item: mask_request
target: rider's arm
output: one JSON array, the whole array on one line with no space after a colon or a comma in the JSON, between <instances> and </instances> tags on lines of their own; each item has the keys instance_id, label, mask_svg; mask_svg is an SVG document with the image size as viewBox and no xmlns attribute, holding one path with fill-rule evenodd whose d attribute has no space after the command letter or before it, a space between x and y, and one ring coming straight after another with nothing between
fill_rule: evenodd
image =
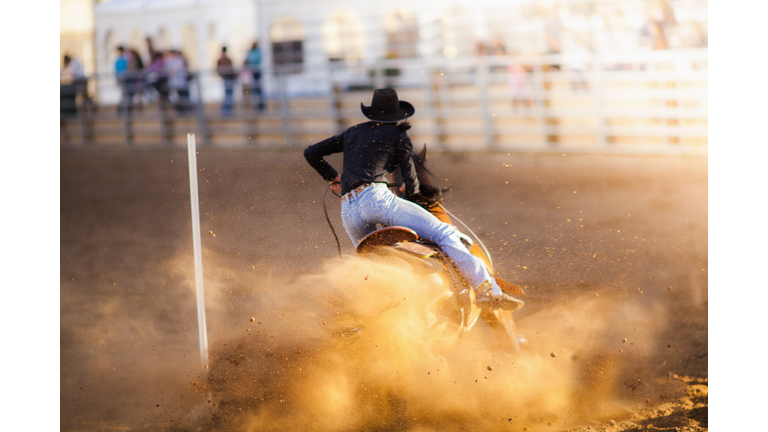
<instances>
[{"instance_id":1,"label":"rider's arm","mask_svg":"<svg viewBox=\"0 0 768 432\"><path fill-rule=\"evenodd\" d=\"M329 163L324 160L324 157L336 153L343 152L343 135L341 134L329 138L315 144L311 145L304 150L304 155L308 163L322 176L324 180L331 182L337 179L339 174Z\"/></svg>"},{"instance_id":2,"label":"rider's arm","mask_svg":"<svg viewBox=\"0 0 768 432\"><path fill-rule=\"evenodd\" d=\"M397 154L398 162L405 187L405 196L409 197L420 192L420 186L416 169L413 158L413 153L412 142L406 133L402 131L398 145Z\"/></svg>"}]
</instances>

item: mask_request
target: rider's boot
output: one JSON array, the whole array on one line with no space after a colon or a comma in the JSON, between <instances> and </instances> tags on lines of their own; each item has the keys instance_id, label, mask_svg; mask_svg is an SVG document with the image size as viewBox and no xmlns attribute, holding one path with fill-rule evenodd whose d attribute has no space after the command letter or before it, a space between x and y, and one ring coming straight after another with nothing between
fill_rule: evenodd
<instances>
[{"instance_id":1,"label":"rider's boot","mask_svg":"<svg viewBox=\"0 0 768 432\"><path fill-rule=\"evenodd\" d=\"M523 301L499 289L500 293L499 295L493 295L493 289L491 282L486 280L479 285L478 286L475 291L477 306L482 309L501 309L513 311L518 309L525 305Z\"/></svg>"}]
</instances>

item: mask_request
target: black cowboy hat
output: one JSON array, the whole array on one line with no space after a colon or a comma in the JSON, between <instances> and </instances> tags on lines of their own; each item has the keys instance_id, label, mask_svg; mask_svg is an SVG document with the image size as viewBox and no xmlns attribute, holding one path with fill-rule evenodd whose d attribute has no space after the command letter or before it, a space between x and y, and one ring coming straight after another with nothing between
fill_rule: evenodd
<instances>
[{"instance_id":1,"label":"black cowboy hat","mask_svg":"<svg viewBox=\"0 0 768 432\"><path fill-rule=\"evenodd\" d=\"M361 112L368 118L372 120L386 122L394 122L402 120L412 116L415 112L414 106L408 102L404 101L399 101L396 91L392 88L374 89L371 106L365 106L361 101Z\"/></svg>"}]
</instances>

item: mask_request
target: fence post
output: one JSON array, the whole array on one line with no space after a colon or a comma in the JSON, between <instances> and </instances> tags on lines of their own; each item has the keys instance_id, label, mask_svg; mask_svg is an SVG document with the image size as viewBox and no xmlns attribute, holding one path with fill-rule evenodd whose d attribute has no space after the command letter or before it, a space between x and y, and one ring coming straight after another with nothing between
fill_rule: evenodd
<instances>
[{"instance_id":1,"label":"fence post","mask_svg":"<svg viewBox=\"0 0 768 432\"><path fill-rule=\"evenodd\" d=\"M132 116L132 96L125 77L118 76L117 79L121 86L122 94L122 111L124 122L124 132L126 143L130 145L133 143Z\"/></svg>"},{"instance_id":2,"label":"fence post","mask_svg":"<svg viewBox=\"0 0 768 432\"><path fill-rule=\"evenodd\" d=\"M691 70L691 58L686 56L676 58L674 74L675 89L674 93L676 102L675 119L676 117L676 127L675 134L677 138L677 146L682 147L685 143L685 138L683 133L684 129L682 110L683 106L682 107L681 93L683 89L683 76Z\"/></svg>"},{"instance_id":3,"label":"fence post","mask_svg":"<svg viewBox=\"0 0 768 432\"><path fill-rule=\"evenodd\" d=\"M290 112L289 103L284 76L283 77L281 73L279 76L279 88L281 97L282 113L283 130L285 141L285 145L289 147L292 145L292 141L289 116Z\"/></svg>"},{"instance_id":4,"label":"fence post","mask_svg":"<svg viewBox=\"0 0 768 432\"><path fill-rule=\"evenodd\" d=\"M383 71L383 66L380 61L374 64L374 70L373 85L374 89L382 87L384 82Z\"/></svg>"},{"instance_id":5,"label":"fence post","mask_svg":"<svg viewBox=\"0 0 768 432\"><path fill-rule=\"evenodd\" d=\"M435 101L432 79L432 68L430 64L425 70L426 74L422 74L423 80L425 116L430 122L430 132L429 136L433 137L432 139L438 141L437 117L435 113Z\"/></svg>"},{"instance_id":6,"label":"fence post","mask_svg":"<svg viewBox=\"0 0 768 432\"><path fill-rule=\"evenodd\" d=\"M238 116L243 126L243 135L248 147L252 147L255 141L254 137L257 131L256 126L257 117L254 113L254 105L252 104L253 92L252 84L247 80L240 83L241 102L238 112Z\"/></svg>"},{"instance_id":7,"label":"fence post","mask_svg":"<svg viewBox=\"0 0 768 432\"><path fill-rule=\"evenodd\" d=\"M544 78L543 65L543 59L539 56L533 66L534 72L534 84L533 82L536 113L540 123L541 137L544 148L549 146L547 117L546 112L546 83Z\"/></svg>"},{"instance_id":8,"label":"fence post","mask_svg":"<svg viewBox=\"0 0 768 432\"><path fill-rule=\"evenodd\" d=\"M486 56L480 57L477 65L478 71L478 80L479 104L481 120L481 128L483 135L483 142L486 150L490 150L493 143L492 128L489 104L488 85L490 71L489 70L490 67Z\"/></svg>"},{"instance_id":9,"label":"fence post","mask_svg":"<svg viewBox=\"0 0 768 432\"><path fill-rule=\"evenodd\" d=\"M444 75L439 72L442 68L430 68L430 74L433 82L432 84L434 92L437 96L434 101L434 109L437 138L442 148L449 150L447 143L449 135L447 133L445 125L444 113L443 109L450 100L449 89Z\"/></svg>"},{"instance_id":10,"label":"fence post","mask_svg":"<svg viewBox=\"0 0 768 432\"><path fill-rule=\"evenodd\" d=\"M603 149L607 147L607 139L605 129L606 120L604 116L605 114L602 106L603 104L603 63L599 57L593 54L592 61L592 89L595 107L595 116L597 123L596 127L597 143L599 148Z\"/></svg>"},{"instance_id":11,"label":"fence post","mask_svg":"<svg viewBox=\"0 0 768 432\"><path fill-rule=\"evenodd\" d=\"M161 124L161 132L163 145L167 146L171 146L173 143L173 122L169 119L167 111L168 107L167 91L159 94L159 112Z\"/></svg>"},{"instance_id":12,"label":"fence post","mask_svg":"<svg viewBox=\"0 0 768 432\"><path fill-rule=\"evenodd\" d=\"M341 89L340 85L336 82L332 82L332 89L331 93L332 105L332 112L334 113L336 126L336 133L339 134L345 130L344 126L342 106L341 97Z\"/></svg>"},{"instance_id":13,"label":"fence post","mask_svg":"<svg viewBox=\"0 0 768 432\"><path fill-rule=\"evenodd\" d=\"M88 111L87 113L88 105L86 102L87 98L87 87L85 83L86 81L80 82L82 81L76 80L78 92L82 93L80 106L79 113L79 118L81 133L81 137L83 146L87 146L89 139L88 116ZM85 80L88 78L83 78L81 79ZM82 92L79 90L83 90Z\"/></svg>"},{"instance_id":14,"label":"fence post","mask_svg":"<svg viewBox=\"0 0 768 432\"><path fill-rule=\"evenodd\" d=\"M201 74L199 71L192 75L196 82L197 96L197 104L198 126L200 134L203 138L203 145L210 145L210 137L208 133L207 123L205 113L205 101L203 94L201 80Z\"/></svg>"}]
</instances>

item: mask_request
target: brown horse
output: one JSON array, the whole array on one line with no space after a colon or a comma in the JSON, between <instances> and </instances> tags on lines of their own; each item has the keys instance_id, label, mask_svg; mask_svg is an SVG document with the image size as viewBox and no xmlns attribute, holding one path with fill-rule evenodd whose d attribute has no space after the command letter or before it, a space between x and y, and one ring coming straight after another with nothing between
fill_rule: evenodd
<instances>
[{"instance_id":1,"label":"brown horse","mask_svg":"<svg viewBox=\"0 0 768 432\"><path fill-rule=\"evenodd\" d=\"M373 253L386 253L389 249L404 252L415 259L430 262L430 266L446 280L449 287L446 293L433 304L433 311L445 325L434 326L456 334L458 340L462 334L470 330L480 317L487 322L503 340L508 341L514 351L519 351L519 340L511 311L498 309L482 310L476 306L474 292L462 275L458 272L450 259L443 253L438 245L418 238L415 232L405 227L384 227L371 233L361 240L356 249L358 255L367 255ZM421 195L415 201L442 221L453 225L450 212L442 205L442 190L431 181L431 174L426 167L426 144L421 152L413 156L421 188ZM471 253L484 261L490 274L494 276L501 289L515 296L520 296L524 294L521 288L496 277L490 255L478 238L469 248ZM393 175L391 186L396 194L402 196L402 190L398 187L402 182L398 169ZM434 266L434 261L440 264Z\"/></svg>"}]
</instances>

